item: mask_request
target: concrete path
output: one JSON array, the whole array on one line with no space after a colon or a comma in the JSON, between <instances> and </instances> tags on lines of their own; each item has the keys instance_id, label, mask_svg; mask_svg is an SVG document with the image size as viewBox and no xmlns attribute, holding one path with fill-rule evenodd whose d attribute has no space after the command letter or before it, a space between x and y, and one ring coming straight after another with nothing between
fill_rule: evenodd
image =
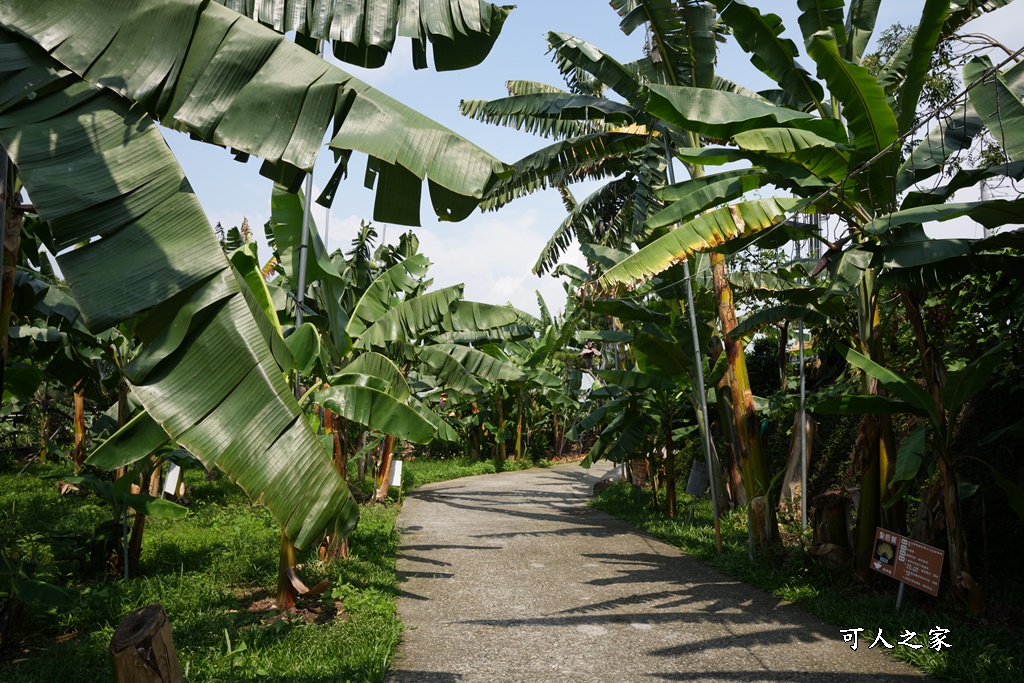
<instances>
[{"instance_id":1,"label":"concrete path","mask_svg":"<svg viewBox=\"0 0 1024 683\"><path fill-rule=\"evenodd\" d=\"M611 517L586 505L595 481L610 470L607 465L584 470L575 464L555 468L475 477L421 487L407 499L398 521L402 537L398 566L400 581L399 611L407 629L387 682L393 683L699 681L839 681L851 683L915 683L928 679L868 646L874 638L874 625L850 623L841 628L864 627L871 637L854 651L842 640L840 629L758 590L746 586Z\"/></svg>"}]
</instances>

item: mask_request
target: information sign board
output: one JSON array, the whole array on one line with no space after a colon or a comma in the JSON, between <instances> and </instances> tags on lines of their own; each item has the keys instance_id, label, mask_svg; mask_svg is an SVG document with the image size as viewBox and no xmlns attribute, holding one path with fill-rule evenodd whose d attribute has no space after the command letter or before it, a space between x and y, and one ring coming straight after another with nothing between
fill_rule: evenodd
<instances>
[{"instance_id":1,"label":"information sign board","mask_svg":"<svg viewBox=\"0 0 1024 683\"><path fill-rule=\"evenodd\" d=\"M871 567L878 572L926 592L934 596L938 594L944 555L943 551L878 527L876 531L875 544Z\"/></svg>"}]
</instances>

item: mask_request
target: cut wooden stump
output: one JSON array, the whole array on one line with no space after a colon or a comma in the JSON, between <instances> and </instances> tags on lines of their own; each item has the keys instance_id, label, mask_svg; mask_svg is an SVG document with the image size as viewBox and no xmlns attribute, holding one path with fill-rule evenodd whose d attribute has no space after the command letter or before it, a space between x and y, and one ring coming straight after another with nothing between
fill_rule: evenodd
<instances>
[{"instance_id":1,"label":"cut wooden stump","mask_svg":"<svg viewBox=\"0 0 1024 683\"><path fill-rule=\"evenodd\" d=\"M111 641L109 648L113 663L117 683L184 683L185 679L180 668L168 619L162 606L155 604L140 609L127 616L118 626Z\"/></svg>"}]
</instances>

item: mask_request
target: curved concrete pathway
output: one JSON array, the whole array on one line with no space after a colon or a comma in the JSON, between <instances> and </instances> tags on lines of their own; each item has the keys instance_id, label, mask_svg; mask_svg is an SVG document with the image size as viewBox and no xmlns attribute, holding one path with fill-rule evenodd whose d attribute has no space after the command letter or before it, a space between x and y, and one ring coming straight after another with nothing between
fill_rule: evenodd
<instances>
[{"instance_id":1,"label":"curved concrete pathway","mask_svg":"<svg viewBox=\"0 0 1024 683\"><path fill-rule=\"evenodd\" d=\"M869 648L875 632L871 624L848 624L841 628L863 627L872 635L853 652L836 627L732 579L662 543L638 533L632 527L586 505L595 481L610 470L606 463L586 471L577 465L477 477L424 486L407 499L397 522L402 535L398 565L400 579L398 609L407 628L387 681L394 683L698 681L838 681L850 683L904 683L926 681L918 672Z\"/></svg>"}]
</instances>

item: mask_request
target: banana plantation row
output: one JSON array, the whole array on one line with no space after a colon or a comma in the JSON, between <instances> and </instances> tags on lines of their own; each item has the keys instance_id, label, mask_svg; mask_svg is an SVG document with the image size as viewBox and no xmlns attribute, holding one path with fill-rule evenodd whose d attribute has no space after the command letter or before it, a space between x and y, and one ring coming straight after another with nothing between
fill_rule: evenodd
<instances>
[{"instance_id":1,"label":"banana plantation row","mask_svg":"<svg viewBox=\"0 0 1024 683\"><path fill-rule=\"evenodd\" d=\"M464 115L549 137L547 145L510 166L318 57L321 39L344 61L379 67L399 34L412 39L418 67L430 42L438 69L470 67L484 58L510 10L481 2L379 2L388 12L331 16L333 3L277 2L272 15L243 2L105 2L85 14L74 2L13 0L0 7L0 138L4 159L3 414L11 419L3 438L52 454L56 421L67 419L72 432L66 455L79 473L67 482L91 487L111 503L113 529L133 523L111 546L126 576L137 565L147 515L176 516L185 511L158 496L163 463L195 463L222 472L270 510L282 528L278 603L287 609L298 590L294 550L322 543L328 556L341 554L359 516L351 485L375 476L373 499L386 498L392 459L412 444L494 460L561 457L584 442L587 461L648 462L654 501L675 516L676 483L694 458L711 461L717 509L746 508L752 546L769 553L778 545L778 493L811 499L816 554L850 566L865 581L877 526L946 548L949 593L974 612L984 611L990 560L1011 559L1003 548L988 554L986 524L998 517L1005 533L1019 537L1024 504L1015 438L1021 425L1008 397L1020 387L1021 232L997 229L1022 223L1020 198L960 201L987 183L1019 181L1024 173L1024 66L963 57L962 82L936 95L937 60L971 20L1010 2L928 1L917 28L897 34L889 49L866 57L879 2L801 1L798 32L784 34L779 18L742 2L611 0L626 32L647 31L646 52L622 62L568 33L547 34L563 86L510 80L507 99L462 102ZM309 221L300 187L329 128L338 170L317 202L330 205L353 152L366 153L377 221L417 225L424 179L437 216L453 221L548 187L560 192L568 211L534 268L562 277L568 296L555 317L542 299L539 318L509 307L464 300L462 286L433 289L414 231L387 245L366 222L348 252L328 253ZM260 172L276 181L266 235L272 253L260 253L247 225L215 235L156 123L263 160ZM785 470L800 438L791 330L810 331L808 404L821 423L807 492ZM718 73L717 45L733 40L778 87L756 93ZM993 235L971 240L930 237L922 226L967 216ZM585 269L558 263L573 242L587 258ZM579 200L569 186L585 179L603 183ZM61 266L58 278L41 249Z\"/></svg>"}]
</instances>

